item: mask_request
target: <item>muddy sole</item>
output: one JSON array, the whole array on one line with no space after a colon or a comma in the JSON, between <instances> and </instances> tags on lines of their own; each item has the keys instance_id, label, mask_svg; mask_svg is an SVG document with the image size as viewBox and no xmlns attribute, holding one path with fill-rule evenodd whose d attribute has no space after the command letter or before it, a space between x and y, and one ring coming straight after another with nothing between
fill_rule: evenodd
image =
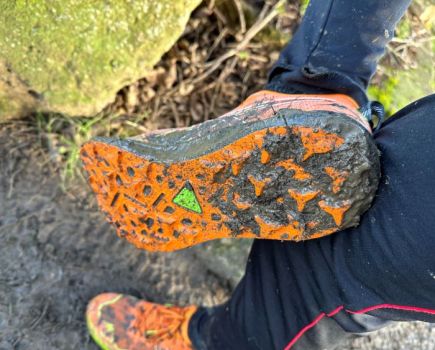
<instances>
[{"instance_id":1,"label":"muddy sole","mask_svg":"<svg viewBox=\"0 0 435 350\"><path fill-rule=\"evenodd\" d=\"M377 189L379 174L379 157L371 135L357 122L344 114L329 112L305 112L282 108L276 115L265 120L256 120L249 124L222 126L217 133L208 133L206 124L180 134L172 133L167 137L143 142L132 140L99 139L85 144L81 153L84 165L89 175L89 182L96 195L101 208L116 227L119 235L140 248L148 250L169 251L180 249L217 238L255 238L296 241L317 238L357 224L360 216L369 206Z\"/></svg>"}]
</instances>

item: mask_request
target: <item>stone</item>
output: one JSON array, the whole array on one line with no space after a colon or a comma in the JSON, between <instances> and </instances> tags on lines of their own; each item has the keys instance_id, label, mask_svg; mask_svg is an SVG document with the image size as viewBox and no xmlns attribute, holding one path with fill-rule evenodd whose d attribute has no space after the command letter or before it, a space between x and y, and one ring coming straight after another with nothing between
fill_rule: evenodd
<instances>
[{"instance_id":1,"label":"stone","mask_svg":"<svg viewBox=\"0 0 435 350\"><path fill-rule=\"evenodd\" d=\"M243 276L248 258L249 253L252 243L252 239L233 239L225 238L223 239L211 241L189 248L196 257L202 262L205 267L218 277L228 281L231 287L234 288Z\"/></svg>"},{"instance_id":2,"label":"stone","mask_svg":"<svg viewBox=\"0 0 435 350\"><path fill-rule=\"evenodd\" d=\"M74 0L43 0L35 1L18 0L0 2L0 121L10 117L19 116L34 110L52 111L74 116L88 116L95 115L114 99L118 90L144 76L172 46L182 33L193 9L199 4L201 0L142 0L136 1L100 0L96 1Z\"/></svg>"}]
</instances>

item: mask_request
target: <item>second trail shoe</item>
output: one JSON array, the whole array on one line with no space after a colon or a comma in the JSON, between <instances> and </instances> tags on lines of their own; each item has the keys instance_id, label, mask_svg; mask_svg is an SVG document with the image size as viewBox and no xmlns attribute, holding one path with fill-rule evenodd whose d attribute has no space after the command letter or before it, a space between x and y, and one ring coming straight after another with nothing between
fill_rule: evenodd
<instances>
[{"instance_id":1,"label":"second trail shoe","mask_svg":"<svg viewBox=\"0 0 435 350\"><path fill-rule=\"evenodd\" d=\"M117 228L118 235L140 248L156 251L172 251L217 238L254 238L298 241L320 237L358 224L360 215L369 207L377 188L380 172L379 157L368 122L359 112L355 101L344 95L292 95L261 91L251 96L237 108L219 118L186 128L156 131L130 139L98 138L83 145L81 155L92 188L102 209Z\"/></svg>"},{"instance_id":2,"label":"second trail shoe","mask_svg":"<svg viewBox=\"0 0 435 350\"><path fill-rule=\"evenodd\" d=\"M188 327L190 319L197 309L196 306L181 307L155 304L126 295L111 293L104 293L93 298L87 306L86 319L89 332L97 344L104 350L192 350L191 342L188 333Z\"/></svg>"}]
</instances>

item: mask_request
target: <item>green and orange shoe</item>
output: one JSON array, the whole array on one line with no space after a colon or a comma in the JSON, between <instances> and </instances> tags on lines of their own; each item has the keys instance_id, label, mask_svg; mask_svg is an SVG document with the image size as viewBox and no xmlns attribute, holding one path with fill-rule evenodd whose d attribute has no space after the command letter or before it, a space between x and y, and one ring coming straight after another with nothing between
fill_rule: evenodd
<instances>
[{"instance_id":1,"label":"green and orange shoe","mask_svg":"<svg viewBox=\"0 0 435 350\"><path fill-rule=\"evenodd\" d=\"M189 320L196 310L197 306L180 307L150 303L133 297L120 294L106 293L97 296L91 300L87 307L86 318L88 329L92 337L99 346L105 350L192 350L191 343L188 334L188 328Z\"/></svg>"},{"instance_id":2,"label":"green and orange shoe","mask_svg":"<svg viewBox=\"0 0 435 350\"><path fill-rule=\"evenodd\" d=\"M83 145L81 155L92 189L96 194L99 205L117 229L118 234L140 248L156 251L172 251L217 238L255 238L298 241L320 237L358 224L360 215L369 207L377 188L380 172L379 157L368 122L360 113L355 101L344 95L292 95L261 91L251 96L237 108L219 118L186 128L156 131L131 139L98 138Z\"/></svg>"}]
</instances>

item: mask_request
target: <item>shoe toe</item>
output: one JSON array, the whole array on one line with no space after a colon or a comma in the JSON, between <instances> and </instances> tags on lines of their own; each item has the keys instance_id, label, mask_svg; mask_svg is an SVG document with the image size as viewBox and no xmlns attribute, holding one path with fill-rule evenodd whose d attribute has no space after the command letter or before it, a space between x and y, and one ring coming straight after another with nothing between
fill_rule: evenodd
<instances>
[{"instance_id":1,"label":"shoe toe","mask_svg":"<svg viewBox=\"0 0 435 350\"><path fill-rule=\"evenodd\" d=\"M112 293L104 293L94 297L88 304L86 312L86 320L89 332L94 340L102 349L106 350L119 349L116 343L115 331L117 332L116 312L117 306L116 304L126 297L122 294Z\"/></svg>"}]
</instances>

